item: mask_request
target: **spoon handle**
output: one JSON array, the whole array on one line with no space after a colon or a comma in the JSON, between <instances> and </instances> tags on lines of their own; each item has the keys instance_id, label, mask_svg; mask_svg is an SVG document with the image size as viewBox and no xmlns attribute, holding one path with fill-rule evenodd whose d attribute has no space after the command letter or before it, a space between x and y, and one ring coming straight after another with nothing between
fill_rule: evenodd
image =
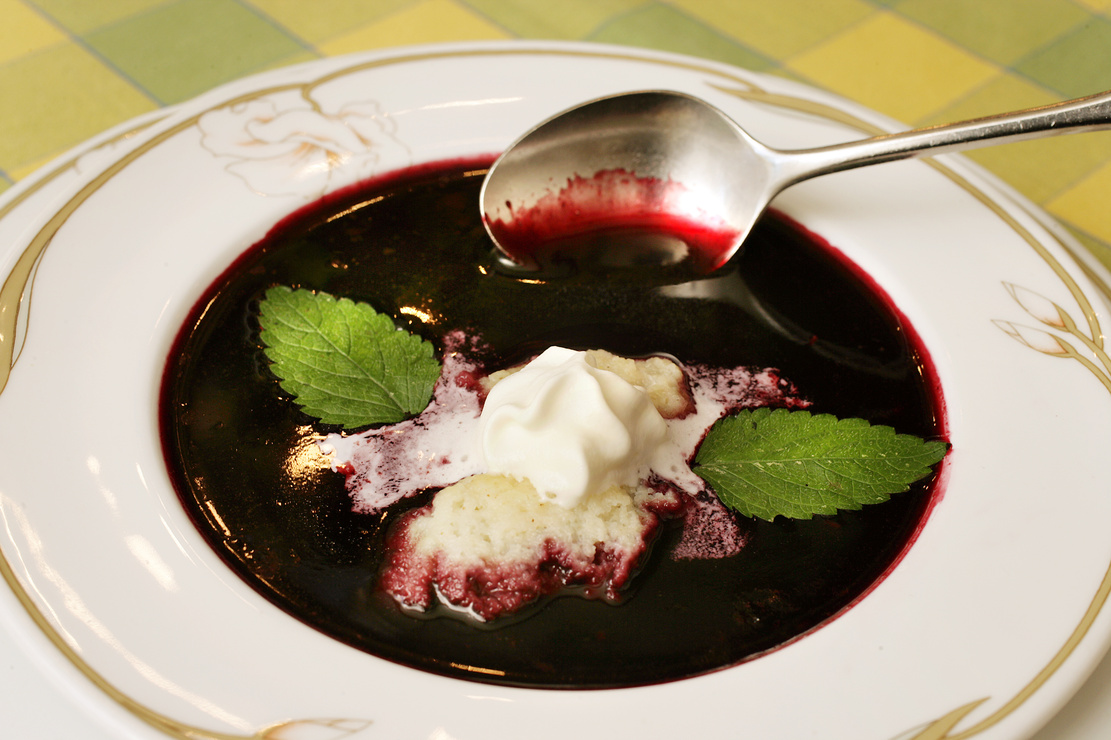
<instances>
[{"instance_id":1,"label":"spoon handle","mask_svg":"<svg viewBox=\"0 0 1111 740\"><path fill-rule=\"evenodd\" d=\"M1111 91L1040 107L944 125L923 128L825 147L781 152L785 161L781 164L782 187L817 176L873 164L978 147L993 144L1039 138L1054 135L1111 128Z\"/></svg>"}]
</instances>

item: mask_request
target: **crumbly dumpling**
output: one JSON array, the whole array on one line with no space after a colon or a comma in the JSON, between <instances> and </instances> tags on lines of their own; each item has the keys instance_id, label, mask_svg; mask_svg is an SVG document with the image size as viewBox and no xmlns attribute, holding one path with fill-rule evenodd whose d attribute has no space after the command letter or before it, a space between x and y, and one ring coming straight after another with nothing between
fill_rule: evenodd
<instances>
[{"instance_id":1,"label":"crumbly dumpling","mask_svg":"<svg viewBox=\"0 0 1111 740\"><path fill-rule=\"evenodd\" d=\"M572 559L593 558L598 543L606 543L606 547L625 551L637 549L647 515L636 504L634 495L623 487L614 486L588 497L577 506L570 508L542 499L530 482L502 475L482 474L469 477L438 492L427 515L417 518L409 528L415 553L429 555L437 553L459 566L473 566L493 562L524 561L539 558L546 543L555 541Z\"/></svg>"},{"instance_id":2,"label":"crumbly dumpling","mask_svg":"<svg viewBox=\"0 0 1111 740\"><path fill-rule=\"evenodd\" d=\"M567 586L582 586L593 595L615 599L631 575L659 523L659 513L679 507L679 496L671 491L661 493L640 485L635 491L615 485L570 508L542 500L530 483L500 475L480 474L438 491L431 505L409 515L391 542L392 556L382 581L385 589L404 605L421 608L431 607L436 595L448 605L485 621L512 612L533 600Z\"/></svg>"},{"instance_id":3,"label":"crumbly dumpling","mask_svg":"<svg viewBox=\"0 0 1111 740\"><path fill-rule=\"evenodd\" d=\"M658 527L661 515L679 509L681 497L670 488L658 492L643 484L628 486L614 485L586 496L573 507L542 498L531 482L504 475L478 474L440 490L429 505L407 516L391 541L391 557L383 576L383 587L403 605L427 609L437 598L484 621L516 610L528 602L568 586L583 586L587 592L613 599L628 580ZM643 389L662 417L682 415L690 402L681 368L664 358L633 360L596 350L586 353L586 362L596 368L613 372L630 384ZM513 368L490 375L483 383L487 391L520 368Z\"/></svg>"},{"instance_id":4,"label":"crumbly dumpling","mask_svg":"<svg viewBox=\"0 0 1111 740\"><path fill-rule=\"evenodd\" d=\"M651 357L643 359L631 359L612 354L604 350L587 350L586 355L587 362L597 368L613 372L630 384L645 389L653 404L664 418L674 418L686 412L690 405L690 399L682 369L674 362L663 357Z\"/></svg>"}]
</instances>

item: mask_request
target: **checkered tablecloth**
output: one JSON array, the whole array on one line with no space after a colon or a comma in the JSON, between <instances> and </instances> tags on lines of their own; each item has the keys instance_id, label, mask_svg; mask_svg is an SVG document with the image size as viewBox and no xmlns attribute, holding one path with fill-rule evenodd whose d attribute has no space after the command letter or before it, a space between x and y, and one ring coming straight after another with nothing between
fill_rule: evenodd
<instances>
[{"instance_id":1,"label":"checkered tablecloth","mask_svg":"<svg viewBox=\"0 0 1111 740\"><path fill-rule=\"evenodd\" d=\"M149 110L185 100L213 86L253 72L320 57L385 46L455 40L519 38L569 39L626 44L687 53L794 78L844 95L911 125L930 124L1029 106L1111 89L1111 0L546 0L0 0L0 191L60 153L112 125ZM970 155L1064 222L1111 266L1111 131L994 147Z\"/></svg>"}]
</instances>

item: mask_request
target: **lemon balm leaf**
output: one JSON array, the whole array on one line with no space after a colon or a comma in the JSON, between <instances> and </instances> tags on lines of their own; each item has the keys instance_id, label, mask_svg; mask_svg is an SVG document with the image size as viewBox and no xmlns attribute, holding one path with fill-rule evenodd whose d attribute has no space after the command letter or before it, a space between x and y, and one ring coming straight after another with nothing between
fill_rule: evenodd
<instances>
[{"instance_id":1,"label":"lemon balm leaf","mask_svg":"<svg viewBox=\"0 0 1111 740\"><path fill-rule=\"evenodd\" d=\"M295 401L308 414L326 423L352 428L374 424L397 422L422 411L427 405L441 370L430 343L396 327L389 316L376 312L371 306L324 293L278 286L267 291L260 307L261 335L271 367L283 390L295 397Z\"/></svg>"},{"instance_id":2,"label":"lemon balm leaf","mask_svg":"<svg viewBox=\"0 0 1111 740\"><path fill-rule=\"evenodd\" d=\"M709 431L696 456L693 470L705 480L725 505L743 515L772 521L777 516L802 519L887 501L891 495L908 490L910 484L930 474L949 448L944 441L928 441L859 419L839 419L831 415L814 415L809 412L767 408L743 411L718 421Z\"/></svg>"}]
</instances>

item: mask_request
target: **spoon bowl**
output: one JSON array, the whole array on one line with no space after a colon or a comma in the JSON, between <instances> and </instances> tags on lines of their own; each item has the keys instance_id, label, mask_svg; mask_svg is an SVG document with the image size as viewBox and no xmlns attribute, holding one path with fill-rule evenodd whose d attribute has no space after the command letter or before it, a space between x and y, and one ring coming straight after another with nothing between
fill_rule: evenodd
<instances>
[{"instance_id":1,"label":"spoon bowl","mask_svg":"<svg viewBox=\"0 0 1111 740\"><path fill-rule=\"evenodd\" d=\"M567 111L532 129L499 158L486 177L481 194L484 223L500 250L515 263L533 267L553 245L584 237L601 248L604 261L620 263L642 259L673 262L691 253L700 261L714 262L747 232L755 218L735 206L766 190L772 176L758 144L716 108L688 95L664 92L642 92L599 99Z\"/></svg>"},{"instance_id":2,"label":"spoon bowl","mask_svg":"<svg viewBox=\"0 0 1111 740\"><path fill-rule=\"evenodd\" d=\"M558 114L530 130L500 156L487 174L479 197L483 223L502 255L516 265L535 269L555 255L574 250L576 258L608 264L671 263L689 259L706 271L720 267L740 249L748 233L775 196L788 186L813 177L862 166L1016 140L1111 127L1111 92L1042 107L813 149L778 150L758 142L719 109L693 96L669 91L638 91L593 100Z\"/></svg>"}]
</instances>

